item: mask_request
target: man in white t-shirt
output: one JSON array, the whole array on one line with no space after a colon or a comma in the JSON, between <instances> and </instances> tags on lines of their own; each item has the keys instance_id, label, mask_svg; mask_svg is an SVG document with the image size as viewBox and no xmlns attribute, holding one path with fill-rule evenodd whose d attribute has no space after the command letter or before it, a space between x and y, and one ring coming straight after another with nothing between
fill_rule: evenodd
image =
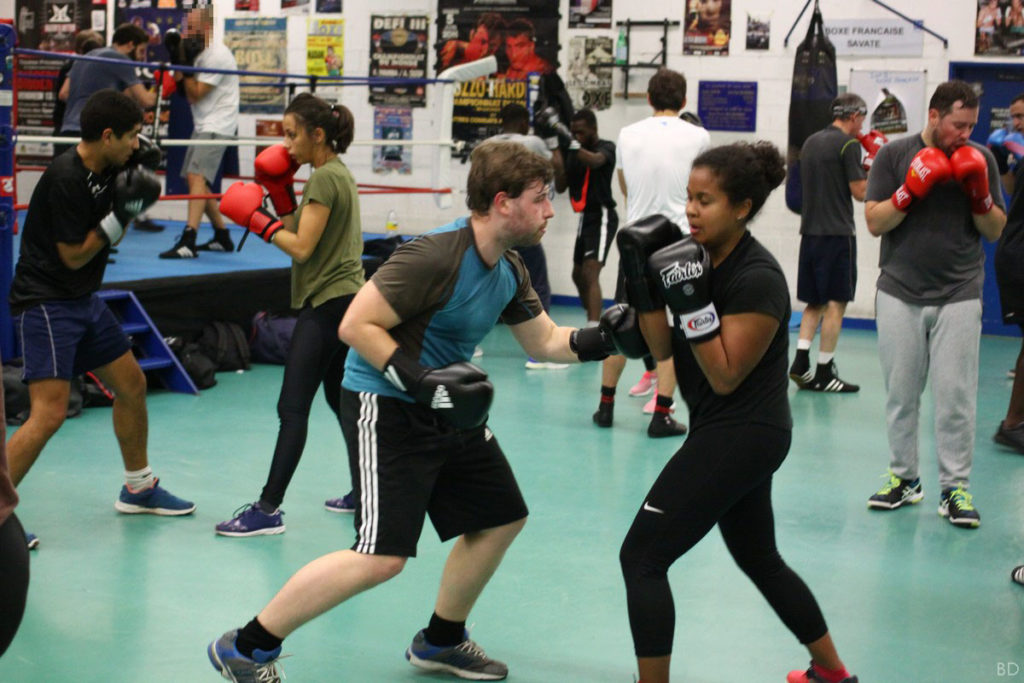
<instances>
[{"instance_id":1,"label":"man in white t-shirt","mask_svg":"<svg viewBox=\"0 0 1024 683\"><path fill-rule=\"evenodd\" d=\"M239 105L239 75L213 72L184 72L176 71L177 88L185 94L191 106L194 123L192 138L198 140L233 139L237 132ZM169 250L160 254L161 258L195 258L199 251L232 252L234 246L215 199L191 199L188 203L188 215L186 227L176 244ZM238 70L237 63L227 45L213 43L213 14L210 8L193 9L187 16L185 33L186 51L193 50L201 43L202 49L195 58L194 67L221 70ZM208 195L226 150L226 146L193 146L188 148L182 169L182 176L187 178L190 195ZM214 227L214 237L207 242L196 246L197 230L205 212Z\"/></svg>"},{"instance_id":2,"label":"man in white t-shirt","mask_svg":"<svg viewBox=\"0 0 1024 683\"><path fill-rule=\"evenodd\" d=\"M683 74L661 67L648 82L648 100L654 115L623 128L618 138L616 163L620 188L626 200L628 223L653 214L663 214L684 230L688 230L685 208L688 179L693 159L710 146L710 137L706 130L679 118L679 113L686 104L686 81ZM637 385L630 390L630 396L645 396L654 388L656 394L643 410L653 413L648 432L649 437L670 437L684 434L687 428L672 418L673 396L676 385L672 360L662 361L652 371L653 361L645 359L648 369ZM625 357L612 355L603 363L601 397L598 411L592 416L595 423L603 427L611 426L615 390L625 365ZM621 269L615 301L626 301Z\"/></svg>"}]
</instances>

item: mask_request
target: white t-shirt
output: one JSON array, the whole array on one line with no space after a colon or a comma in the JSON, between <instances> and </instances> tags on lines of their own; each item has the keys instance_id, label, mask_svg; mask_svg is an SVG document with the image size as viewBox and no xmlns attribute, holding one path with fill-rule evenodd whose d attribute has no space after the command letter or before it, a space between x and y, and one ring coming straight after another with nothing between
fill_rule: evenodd
<instances>
[{"instance_id":1,"label":"white t-shirt","mask_svg":"<svg viewBox=\"0 0 1024 683\"><path fill-rule=\"evenodd\" d=\"M623 171L627 189L627 222L658 213L664 215L685 230L689 228L685 212L687 183L693 160L710 146L710 136L706 130L673 116L653 116L620 129L617 147L616 167Z\"/></svg>"},{"instance_id":2,"label":"white t-shirt","mask_svg":"<svg viewBox=\"0 0 1024 683\"><path fill-rule=\"evenodd\" d=\"M237 130L239 107L239 78L237 74L208 73L204 72L197 75L197 81L213 86L206 96L191 105L194 122L194 133L215 133L223 135L235 135ZM195 60L195 67L229 70L238 70L237 62L228 47L222 44L214 44L206 48Z\"/></svg>"}]
</instances>

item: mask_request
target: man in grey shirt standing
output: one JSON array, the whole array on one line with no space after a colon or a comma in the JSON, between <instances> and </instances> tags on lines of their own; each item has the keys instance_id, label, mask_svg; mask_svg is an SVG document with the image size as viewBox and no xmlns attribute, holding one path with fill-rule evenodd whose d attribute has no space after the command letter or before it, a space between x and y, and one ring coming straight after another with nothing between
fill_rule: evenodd
<instances>
[{"instance_id":1,"label":"man in grey shirt standing","mask_svg":"<svg viewBox=\"0 0 1024 683\"><path fill-rule=\"evenodd\" d=\"M1006 223L1005 205L1000 190L997 164L990 151L968 139L978 120L979 98L968 83L956 80L938 85L929 103L927 126L921 134L890 142L881 148L870 173L867 190L866 217L870 234L882 237L876 300L879 351L887 392L886 414L890 459L888 482L868 500L869 509L890 510L923 500L918 468L918 431L921 393L930 380L934 404L935 438L941 491L939 513L955 526L974 528L980 525L980 516L967 489L974 447L984 253L980 238L997 241Z\"/></svg>"},{"instance_id":2,"label":"man in grey shirt standing","mask_svg":"<svg viewBox=\"0 0 1024 683\"><path fill-rule=\"evenodd\" d=\"M823 392L848 393L859 391L859 386L839 379L833 358L847 305L854 297L857 277L855 228L851 198L863 202L866 190L866 175L861 163L861 148L856 137L862 126L867 110L864 100L856 94L846 93L832 101L833 122L806 140L800 154L801 180L804 196L800 229L801 237L798 271L797 298L806 303L801 322L796 354L788 374L800 388ZM811 369L809 351L820 322L821 332L816 371Z\"/></svg>"}]
</instances>

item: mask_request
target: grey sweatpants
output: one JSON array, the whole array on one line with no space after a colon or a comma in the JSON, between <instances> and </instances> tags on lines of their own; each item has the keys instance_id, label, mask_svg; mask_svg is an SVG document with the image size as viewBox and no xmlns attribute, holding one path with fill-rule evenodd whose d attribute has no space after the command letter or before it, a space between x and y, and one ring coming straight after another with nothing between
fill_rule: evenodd
<instances>
[{"instance_id":1,"label":"grey sweatpants","mask_svg":"<svg viewBox=\"0 0 1024 683\"><path fill-rule=\"evenodd\" d=\"M926 382L930 380L935 416L935 440L939 470L939 484L943 490L961 484L967 487L973 459L982 306L979 299L934 306L912 305L880 291L876 295L876 317L880 358L887 393L886 414L891 469L897 477L913 480L919 476L918 430L921 398Z\"/></svg>"}]
</instances>

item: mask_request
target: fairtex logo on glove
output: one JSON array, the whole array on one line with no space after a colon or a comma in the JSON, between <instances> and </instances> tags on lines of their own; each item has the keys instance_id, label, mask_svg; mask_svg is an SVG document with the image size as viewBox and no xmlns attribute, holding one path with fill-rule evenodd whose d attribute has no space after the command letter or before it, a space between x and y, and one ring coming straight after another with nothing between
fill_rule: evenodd
<instances>
[{"instance_id":1,"label":"fairtex logo on glove","mask_svg":"<svg viewBox=\"0 0 1024 683\"><path fill-rule=\"evenodd\" d=\"M701 263L693 261L688 261L682 264L675 262L659 271L664 287L668 288L686 281L696 279L702 276L703 270Z\"/></svg>"},{"instance_id":2,"label":"fairtex logo on glove","mask_svg":"<svg viewBox=\"0 0 1024 683\"><path fill-rule=\"evenodd\" d=\"M452 409L454 406L448 391L443 384L437 386L431 399L430 408L435 410L442 409Z\"/></svg>"},{"instance_id":3,"label":"fairtex logo on glove","mask_svg":"<svg viewBox=\"0 0 1024 683\"><path fill-rule=\"evenodd\" d=\"M701 333L712 330L718 325L716 313L712 311L703 313L685 321L686 328L690 331L696 333Z\"/></svg>"}]
</instances>

